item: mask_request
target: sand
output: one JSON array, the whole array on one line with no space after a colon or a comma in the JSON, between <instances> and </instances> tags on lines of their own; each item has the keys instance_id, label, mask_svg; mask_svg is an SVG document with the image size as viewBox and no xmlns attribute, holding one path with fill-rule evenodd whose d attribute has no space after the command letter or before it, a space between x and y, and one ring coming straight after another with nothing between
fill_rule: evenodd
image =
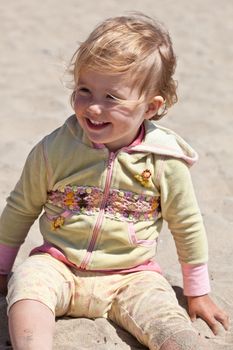
<instances>
[{"instance_id":1,"label":"sand","mask_svg":"<svg viewBox=\"0 0 233 350\"><path fill-rule=\"evenodd\" d=\"M232 140L233 136L232 101L232 32L233 4L231 0L195 0L191 1L181 0L174 1L170 0L123 0L82 1L78 0L45 0L39 2L35 0L0 0L0 31L1 35L0 76L0 99L1 113L0 144L0 210L4 207L6 197L18 179L26 157L33 145L46 134L63 123L72 112L69 102L69 90L62 84L64 68L78 44L100 20L106 17L124 13L131 10L140 10L165 22L171 33L178 58L178 64L176 76L179 82L179 102L160 123L171 128L184 137L199 153L201 159L192 169L193 181L207 230L210 254L209 267L213 299L233 317L233 240L231 235L233 230L233 153ZM129 335L104 319L91 320L79 319L59 319L56 324L56 332L54 349L109 349L144 349L141 345ZM182 295L182 284L180 271L171 235L165 227L159 239L158 259L167 277L177 292L181 303L185 306L185 301ZM231 327L227 333L222 330L216 338L200 318L193 324L204 339L212 345L214 350L233 350L233 331ZM31 248L41 243L37 222L32 228L29 235L18 256L16 264L24 260ZM0 298L0 349L11 349L6 344L9 339L5 309L5 298Z\"/></svg>"}]
</instances>

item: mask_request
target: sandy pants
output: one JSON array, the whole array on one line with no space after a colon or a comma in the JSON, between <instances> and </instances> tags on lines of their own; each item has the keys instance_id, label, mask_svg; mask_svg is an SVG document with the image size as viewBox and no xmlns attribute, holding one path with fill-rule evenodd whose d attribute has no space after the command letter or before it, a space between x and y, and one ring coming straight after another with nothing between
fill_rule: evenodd
<instances>
[{"instance_id":1,"label":"sandy pants","mask_svg":"<svg viewBox=\"0 0 233 350\"><path fill-rule=\"evenodd\" d=\"M116 274L112 275L101 273L77 271L68 267L47 254L30 256L23 264L17 267L9 282L7 299L8 303L8 311L15 302L24 299L31 299L39 301L48 306L56 316L65 316L95 318L106 317L128 331L150 349L159 350L164 341L173 335L184 330L193 330L188 316L184 309L179 306L174 292L165 278L158 273L147 271L125 274Z\"/></svg>"}]
</instances>

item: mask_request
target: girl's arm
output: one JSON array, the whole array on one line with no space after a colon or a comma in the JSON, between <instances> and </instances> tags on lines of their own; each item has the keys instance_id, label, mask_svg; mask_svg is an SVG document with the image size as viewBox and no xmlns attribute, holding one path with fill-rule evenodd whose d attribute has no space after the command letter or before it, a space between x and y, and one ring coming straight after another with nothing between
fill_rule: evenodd
<instances>
[{"instance_id":1,"label":"girl's arm","mask_svg":"<svg viewBox=\"0 0 233 350\"><path fill-rule=\"evenodd\" d=\"M209 283L205 283L205 290L203 287L203 280L199 283L201 277L205 274L208 281L208 270L201 267L207 264L208 258L208 244L205 229L200 211L196 199L188 166L184 161L172 158L168 158L163 161L163 172L161 173L160 184L161 206L162 215L163 219L167 221L168 227L172 234L174 239L179 260L182 267L182 271L184 279L184 293L187 295L203 295L209 293L210 290Z\"/></svg>"},{"instance_id":2,"label":"girl's arm","mask_svg":"<svg viewBox=\"0 0 233 350\"><path fill-rule=\"evenodd\" d=\"M168 226L174 238L179 259L182 269L184 284L184 294L187 295L190 318L202 317L216 335L219 323L220 322L227 330L229 325L229 319L226 313L217 306L208 295L210 289L207 265L208 255L208 251L207 240L202 218L196 199L188 166L181 160L171 158L164 160L164 170L161 176L160 182L162 214L163 218L168 222Z\"/></svg>"},{"instance_id":3,"label":"girl's arm","mask_svg":"<svg viewBox=\"0 0 233 350\"><path fill-rule=\"evenodd\" d=\"M13 191L7 199L7 204L0 218L0 274L9 274L19 248L23 243L31 226L37 218L41 212L47 196L47 173L43 148L43 144L41 141L30 153L27 159L21 176Z\"/></svg>"}]
</instances>

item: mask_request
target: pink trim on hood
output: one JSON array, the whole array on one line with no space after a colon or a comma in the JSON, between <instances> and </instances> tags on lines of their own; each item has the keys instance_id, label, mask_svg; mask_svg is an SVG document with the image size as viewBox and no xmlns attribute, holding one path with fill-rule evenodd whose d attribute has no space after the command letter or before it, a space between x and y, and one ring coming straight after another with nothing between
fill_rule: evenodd
<instances>
[{"instance_id":1,"label":"pink trim on hood","mask_svg":"<svg viewBox=\"0 0 233 350\"><path fill-rule=\"evenodd\" d=\"M146 146L148 145L140 145L139 147L135 147L134 146L133 151L148 152L161 155L167 156L171 156L175 158L183 159L185 161L190 165L192 165L198 160L198 156L196 152L194 151L192 155L192 156L185 155L185 154L180 151L180 152L174 148L172 148L160 145Z\"/></svg>"},{"instance_id":2,"label":"pink trim on hood","mask_svg":"<svg viewBox=\"0 0 233 350\"><path fill-rule=\"evenodd\" d=\"M198 159L198 155L196 151L185 141L178 135L172 131L166 128L158 126L150 121L145 121L146 137L145 143L142 143L131 148L131 151L136 152L148 152L165 156L169 156L177 158L182 159L188 163L186 164L193 165ZM149 132L153 130L153 133Z\"/></svg>"}]
</instances>

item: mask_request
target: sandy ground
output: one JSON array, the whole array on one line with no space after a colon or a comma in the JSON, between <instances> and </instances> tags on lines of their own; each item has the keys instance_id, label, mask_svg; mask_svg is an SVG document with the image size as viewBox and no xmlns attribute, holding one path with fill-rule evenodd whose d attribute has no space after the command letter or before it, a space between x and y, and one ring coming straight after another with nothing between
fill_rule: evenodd
<instances>
[{"instance_id":1,"label":"sandy ground","mask_svg":"<svg viewBox=\"0 0 233 350\"><path fill-rule=\"evenodd\" d=\"M199 153L200 161L192 170L194 184L207 229L210 249L209 269L211 278L212 295L219 305L228 311L233 319L233 241L232 237L233 219L233 163L232 74L233 70L232 57L232 32L233 4L231 0L195 0L191 1L181 0L174 1L170 0L123 0L84 1L76 0L45 0L39 2L35 0L0 0L0 49L0 100L1 112L0 143L0 210L4 207L6 197L18 179L27 154L35 143L46 134L61 124L72 112L68 100L70 91L62 84L64 68L78 44L99 21L106 17L124 13L131 10L140 10L165 22L171 33L178 58L178 64L176 77L179 82L179 102L160 123L171 128L183 136ZM88 349L109 350L144 349L132 337L105 320L62 319L57 321L54 349ZM185 301L182 297L180 272L171 236L165 228L159 240L158 259L168 278L177 292L181 303L185 306ZM233 327L226 333L220 330L220 336L214 337L203 321L197 319L195 326L206 341L212 344L214 350L233 350ZM10 349L5 308L5 298L0 298L0 349ZM26 256L32 247L42 242L35 223L15 263L20 263Z\"/></svg>"}]
</instances>

